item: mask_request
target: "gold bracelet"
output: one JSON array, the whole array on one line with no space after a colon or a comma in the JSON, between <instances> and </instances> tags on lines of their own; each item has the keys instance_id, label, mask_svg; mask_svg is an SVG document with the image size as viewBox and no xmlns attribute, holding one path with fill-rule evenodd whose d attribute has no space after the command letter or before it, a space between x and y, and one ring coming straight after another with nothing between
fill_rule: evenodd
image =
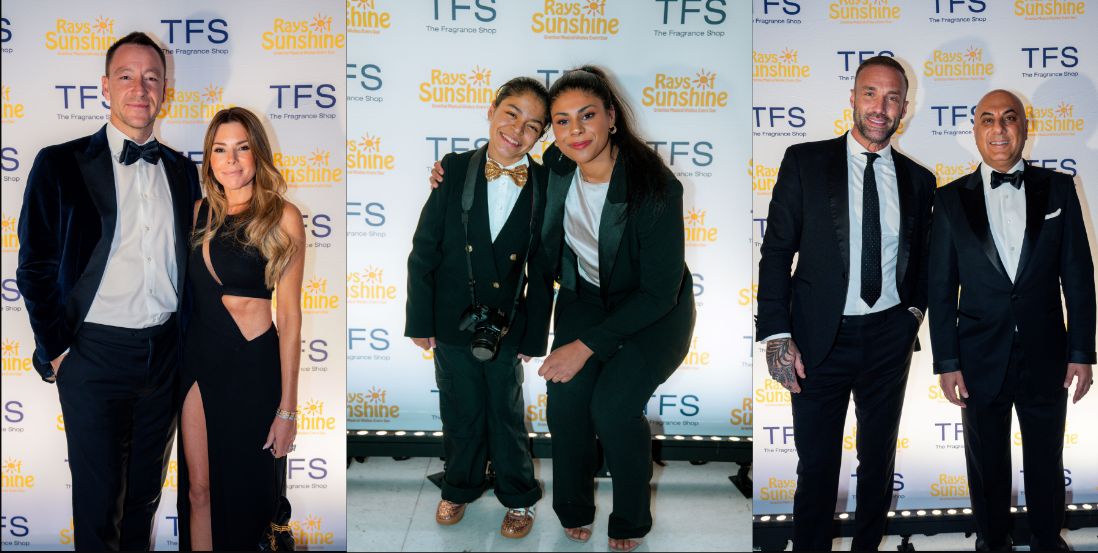
<instances>
[{"instance_id":1,"label":"gold bracelet","mask_svg":"<svg viewBox=\"0 0 1098 553\"><path fill-rule=\"evenodd\" d=\"M284 410L279 407L276 411L276 417L289 421L296 421L296 412L292 411Z\"/></svg>"}]
</instances>

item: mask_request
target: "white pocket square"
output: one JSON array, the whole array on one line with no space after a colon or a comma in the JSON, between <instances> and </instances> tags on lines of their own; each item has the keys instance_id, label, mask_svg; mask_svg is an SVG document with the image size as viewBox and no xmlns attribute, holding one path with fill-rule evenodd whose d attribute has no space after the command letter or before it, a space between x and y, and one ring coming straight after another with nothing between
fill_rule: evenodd
<instances>
[{"instance_id":1,"label":"white pocket square","mask_svg":"<svg viewBox=\"0 0 1098 553\"><path fill-rule=\"evenodd\" d=\"M1046 214L1045 219L1046 220L1048 220L1056 217L1060 215L1062 209L1058 209L1052 213Z\"/></svg>"}]
</instances>

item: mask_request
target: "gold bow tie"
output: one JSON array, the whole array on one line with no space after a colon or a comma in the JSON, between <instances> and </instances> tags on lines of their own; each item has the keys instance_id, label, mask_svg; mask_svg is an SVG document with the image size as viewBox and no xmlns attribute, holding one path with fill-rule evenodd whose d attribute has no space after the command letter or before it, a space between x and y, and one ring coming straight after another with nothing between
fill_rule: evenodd
<instances>
[{"instance_id":1,"label":"gold bow tie","mask_svg":"<svg viewBox=\"0 0 1098 553\"><path fill-rule=\"evenodd\" d=\"M528 178L528 168L526 164L512 169L505 169L498 163L492 160L488 160L485 167L485 177L489 182L498 178L504 175L509 176L518 187L523 187Z\"/></svg>"}]
</instances>

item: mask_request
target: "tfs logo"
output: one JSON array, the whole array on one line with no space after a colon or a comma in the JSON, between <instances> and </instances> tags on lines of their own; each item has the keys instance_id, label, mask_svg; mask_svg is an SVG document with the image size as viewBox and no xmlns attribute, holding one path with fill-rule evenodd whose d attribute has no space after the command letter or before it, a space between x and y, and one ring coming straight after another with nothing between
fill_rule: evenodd
<instances>
[{"instance_id":1,"label":"tfs logo","mask_svg":"<svg viewBox=\"0 0 1098 553\"><path fill-rule=\"evenodd\" d=\"M314 106L323 109L332 109L336 104L335 85L324 83L320 84L287 84L283 85L273 84L268 87L277 92L277 109L300 109L304 107L308 108Z\"/></svg>"},{"instance_id":2,"label":"tfs logo","mask_svg":"<svg viewBox=\"0 0 1098 553\"><path fill-rule=\"evenodd\" d=\"M863 62L867 59L877 56L882 56L895 57L894 52L887 50L841 50L835 52L842 60L844 72L849 72L857 68Z\"/></svg>"},{"instance_id":3,"label":"tfs logo","mask_svg":"<svg viewBox=\"0 0 1098 553\"><path fill-rule=\"evenodd\" d=\"M1077 160L1070 158L1059 159L1051 158L1049 159L1031 159L1026 161L1032 165L1048 169L1057 170L1068 174L1073 177L1077 176L1078 172L1076 168L1077 164Z\"/></svg>"},{"instance_id":4,"label":"tfs logo","mask_svg":"<svg viewBox=\"0 0 1098 553\"><path fill-rule=\"evenodd\" d=\"M3 411L3 418L5 422L14 424L22 422L25 418L25 414L23 410L23 406L22 402L14 400L4 402Z\"/></svg>"},{"instance_id":5,"label":"tfs logo","mask_svg":"<svg viewBox=\"0 0 1098 553\"><path fill-rule=\"evenodd\" d=\"M87 108L89 104L94 107L96 100L102 108L109 110L109 104L104 100L100 99L100 85L73 85L55 85L54 89L60 92L63 102L63 109L68 110L78 109L83 110Z\"/></svg>"},{"instance_id":6,"label":"tfs logo","mask_svg":"<svg viewBox=\"0 0 1098 553\"><path fill-rule=\"evenodd\" d=\"M697 395L689 394L685 395L669 394L653 394L651 397L656 400L656 404L658 407L658 416L664 416L666 412L676 412L680 415L686 417L695 417L700 411L699 403L700 399ZM650 410L646 404L645 414L649 414Z\"/></svg>"},{"instance_id":7,"label":"tfs logo","mask_svg":"<svg viewBox=\"0 0 1098 553\"><path fill-rule=\"evenodd\" d=\"M357 202L347 201L347 214L348 222L361 218L369 227L382 227L386 222L385 206L378 202Z\"/></svg>"},{"instance_id":8,"label":"tfs logo","mask_svg":"<svg viewBox=\"0 0 1098 553\"><path fill-rule=\"evenodd\" d=\"M703 295L705 291L704 282L704 275L700 273L692 273L693 287L693 294L696 298Z\"/></svg>"},{"instance_id":9,"label":"tfs logo","mask_svg":"<svg viewBox=\"0 0 1098 553\"><path fill-rule=\"evenodd\" d=\"M4 278L0 284L0 298L2 298L4 302L16 302L20 301L22 297L17 285L17 281L13 278Z\"/></svg>"},{"instance_id":10,"label":"tfs logo","mask_svg":"<svg viewBox=\"0 0 1098 553\"><path fill-rule=\"evenodd\" d=\"M327 238L332 234L331 221L330 215L322 213L311 215L303 213L302 217L305 229L315 238Z\"/></svg>"},{"instance_id":11,"label":"tfs logo","mask_svg":"<svg viewBox=\"0 0 1098 553\"><path fill-rule=\"evenodd\" d=\"M935 14L941 14L944 12L950 14L955 14L959 12L966 13L983 13L986 9L986 0L935 0Z\"/></svg>"},{"instance_id":12,"label":"tfs logo","mask_svg":"<svg viewBox=\"0 0 1098 553\"><path fill-rule=\"evenodd\" d=\"M433 157L430 159L440 160L446 153L460 153L479 148L489 141L486 137L475 138L470 137L427 136L425 140L433 145Z\"/></svg>"},{"instance_id":13,"label":"tfs logo","mask_svg":"<svg viewBox=\"0 0 1098 553\"><path fill-rule=\"evenodd\" d=\"M304 340L303 338L301 352L310 362L319 363L326 361L329 355L327 341L322 339Z\"/></svg>"},{"instance_id":14,"label":"tfs logo","mask_svg":"<svg viewBox=\"0 0 1098 553\"><path fill-rule=\"evenodd\" d=\"M972 105L935 105L930 108L936 114L936 127L956 127L961 123L966 121L970 124L974 124L974 115L976 106Z\"/></svg>"},{"instance_id":15,"label":"tfs logo","mask_svg":"<svg viewBox=\"0 0 1098 553\"><path fill-rule=\"evenodd\" d=\"M0 19L0 43L7 43L12 39L11 24L10 20L5 17Z\"/></svg>"},{"instance_id":16,"label":"tfs logo","mask_svg":"<svg viewBox=\"0 0 1098 553\"><path fill-rule=\"evenodd\" d=\"M551 87L553 82L567 71L567 69L535 69L534 73L543 77L544 83L547 88Z\"/></svg>"},{"instance_id":17,"label":"tfs logo","mask_svg":"<svg viewBox=\"0 0 1098 553\"><path fill-rule=\"evenodd\" d=\"M16 538L22 538L29 536L29 521L27 517L22 515L5 515L0 518L0 528L7 534Z\"/></svg>"},{"instance_id":18,"label":"tfs logo","mask_svg":"<svg viewBox=\"0 0 1098 553\"><path fill-rule=\"evenodd\" d=\"M963 427L963 423L957 422L947 422L943 423L934 423L934 426L938 429L940 442L945 443L958 443L963 442L964 432Z\"/></svg>"},{"instance_id":19,"label":"tfs logo","mask_svg":"<svg viewBox=\"0 0 1098 553\"><path fill-rule=\"evenodd\" d=\"M356 83L364 90L370 92L380 90L383 84L381 76L381 68L375 64L361 64L347 63L347 78L349 82Z\"/></svg>"},{"instance_id":20,"label":"tfs logo","mask_svg":"<svg viewBox=\"0 0 1098 553\"><path fill-rule=\"evenodd\" d=\"M668 152L669 165L674 167L677 161L681 163L688 162L695 167L707 167L713 162L713 143L706 141L691 142L687 141L648 141L647 143L655 150L657 154L661 154L661 148Z\"/></svg>"},{"instance_id":21,"label":"tfs logo","mask_svg":"<svg viewBox=\"0 0 1098 553\"><path fill-rule=\"evenodd\" d=\"M303 476L311 480L324 480L328 475L327 460L323 458L291 458L288 458L287 472L288 472L287 480L294 480L296 473L303 473L296 476L299 478Z\"/></svg>"},{"instance_id":22,"label":"tfs logo","mask_svg":"<svg viewBox=\"0 0 1098 553\"><path fill-rule=\"evenodd\" d=\"M0 151L0 170L7 172L17 171L20 165L18 157L18 150L13 147L3 147Z\"/></svg>"},{"instance_id":23,"label":"tfs logo","mask_svg":"<svg viewBox=\"0 0 1098 553\"><path fill-rule=\"evenodd\" d=\"M806 125L805 111L803 107L793 106L789 107L781 106L753 106L754 120L754 126L757 128L775 128L788 126L794 128L800 128Z\"/></svg>"},{"instance_id":24,"label":"tfs logo","mask_svg":"<svg viewBox=\"0 0 1098 553\"><path fill-rule=\"evenodd\" d=\"M900 473L894 473L892 481L893 492L900 492L905 489L904 476ZM857 477L857 473L855 472L850 474L852 482L856 482ZM855 489L857 485L852 485L850 489Z\"/></svg>"},{"instance_id":25,"label":"tfs logo","mask_svg":"<svg viewBox=\"0 0 1098 553\"><path fill-rule=\"evenodd\" d=\"M224 44L229 38L227 21L223 19L163 19L159 22L167 26L168 43L175 44L178 38L188 45L203 39L210 44Z\"/></svg>"},{"instance_id":26,"label":"tfs logo","mask_svg":"<svg viewBox=\"0 0 1098 553\"><path fill-rule=\"evenodd\" d=\"M794 431L793 426L764 426L762 431L767 432L767 438L770 445L788 445L794 441Z\"/></svg>"},{"instance_id":27,"label":"tfs logo","mask_svg":"<svg viewBox=\"0 0 1098 553\"><path fill-rule=\"evenodd\" d=\"M348 327L348 350L353 352L360 348L368 348L374 351L384 351L389 349L391 345L389 337L389 331L382 328L376 328L370 329L364 328Z\"/></svg>"},{"instance_id":28,"label":"tfs logo","mask_svg":"<svg viewBox=\"0 0 1098 553\"><path fill-rule=\"evenodd\" d=\"M726 7L726 0L655 0L656 3L663 3L662 24L667 25L674 19L681 25L686 25L688 17L694 17L690 14L698 14L707 25L718 25L724 22L726 18L726 11L722 8Z\"/></svg>"},{"instance_id":29,"label":"tfs logo","mask_svg":"<svg viewBox=\"0 0 1098 553\"><path fill-rule=\"evenodd\" d=\"M778 13L791 16L799 14L801 10L800 2L796 0L762 0L761 3L764 15L778 14Z\"/></svg>"},{"instance_id":30,"label":"tfs logo","mask_svg":"<svg viewBox=\"0 0 1098 553\"><path fill-rule=\"evenodd\" d=\"M1078 66L1079 62L1078 53L1078 49L1073 46L1068 46L1060 47L1053 46L1049 47L1024 47L1019 49L1027 55L1027 68L1032 69L1038 68L1047 69L1051 63L1054 67L1073 68Z\"/></svg>"},{"instance_id":31,"label":"tfs logo","mask_svg":"<svg viewBox=\"0 0 1098 553\"><path fill-rule=\"evenodd\" d=\"M445 20L450 21L458 21L460 16L467 16L472 15L478 22L487 23L496 20L497 14L495 7L496 0L433 0L434 4L433 17L435 21Z\"/></svg>"}]
</instances>

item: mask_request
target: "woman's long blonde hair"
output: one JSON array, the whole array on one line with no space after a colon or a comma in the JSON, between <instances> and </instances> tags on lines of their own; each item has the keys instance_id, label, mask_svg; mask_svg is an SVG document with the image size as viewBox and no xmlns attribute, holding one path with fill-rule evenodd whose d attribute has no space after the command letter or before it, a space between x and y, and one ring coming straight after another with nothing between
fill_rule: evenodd
<instances>
[{"instance_id":1,"label":"woman's long blonde hair","mask_svg":"<svg viewBox=\"0 0 1098 553\"><path fill-rule=\"evenodd\" d=\"M280 223L285 203L284 195L287 189L285 179L274 165L272 150L265 131L258 117L250 111L241 107L231 107L219 111L211 120L204 139L201 174L205 196L210 208L210 214L205 228L194 230L193 240L196 245L213 238L225 223L228 208L228 204L223 186L216 181L210 161L215 135L221 125L234 122L241 124L245 129L256 166L252 198L240 224L245 225L245 244L256 248L267 261L265 269L265 282L268 288L274 288L281 275L296 252L296 248L287 233L281 229Z\"/></svg>"}]
</instances>

